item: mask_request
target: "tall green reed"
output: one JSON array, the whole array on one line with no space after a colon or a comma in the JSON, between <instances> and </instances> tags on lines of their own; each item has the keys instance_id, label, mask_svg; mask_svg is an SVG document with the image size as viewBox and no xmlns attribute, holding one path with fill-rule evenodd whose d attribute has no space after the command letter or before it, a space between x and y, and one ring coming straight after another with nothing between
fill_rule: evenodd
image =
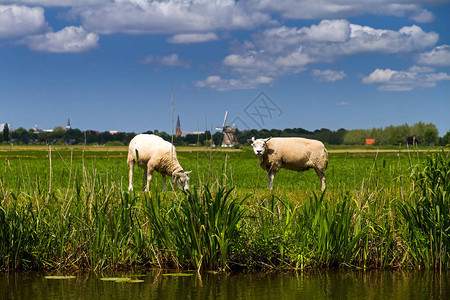
<instances>
[{"instance_id":1,"label":"tall green reed","mask_svg":"<svg viewBox=\"0 0 450 300\"><path fill-rule=\"evenodd\" d=\"M267 268L293 268L352 266L364 268L410 266L448 267L448 155L443 153L416 164L414 155L407 160L402 153L398 154L336 158L331 159L328 190L322 194L314 194L315 188L304 190L305 184L294 184L296 174L287 172L277 177L278 188L271 192L265 189L264 177L252 157L242 161L231 155L220 159L204 158L188 160L189 164L197 163L198 183L194 179L192 192L159 192L161 186L155 183L149 193L123 191L126 187L126 164L120 165L116 159L95 157L86 154L56 153L49 162L49 158L38 160L17 158L6 161L0 172L0 268L54 268L65 267L99 269L138 265L206 269ZM317 187L317 178L311 176L311 187ZM231 189L235 181L239 189ZM209 166L214 168L209 174Z\"/></svg>"},{"instance_id":2,"label":"tall green reed","mask_svg":"<svg viewBox=\"0 0 450 300\"><path fill-rule=\"evenodd\" d=\"M250 268L255 267L285 267L302 268L324 266L331 267L343 264L350 265L358 261L369 227L361 225L359 209L356 202L347 194L336 202L331 203L324 192L319 197L315 194L308 196L304 203L293 201L285 196L279 197L272 195L251 208L245 223L245 233L236 252L240 249L251 249L236 255L236 264L243 265Z\"/></svg>"},{"instance_id":3,"label":"tall green reed","mask_svg":"<svg viewBox=\"0 0 450 300\"><path fill-rule=\"evenodd\" d=\"M450 160L447 153L438 151L433 155L429 155L423 163L413 166L411 176L414 187L411 197L411 202L407 202L400 204L400 211L407 224L408 231L405 237L410 248L410 253L414 260L421 266L429 268L435 268L441 270L450 266Z\"/></svg>"},{"instance_id":4,"label":"tall green reed","mask_svg":"<svg viewBox=\"0 0 450 300\"><path fill-rule=\"evenodd\" d=\"M148 198L144 209L154 233L155 242L158 247L157 251L171 251L176 257L176 264L192 266L198 269L204 268L211 269L226 269L230 243L237 237L239 224L245 211L242 204L246 199L230 199L232 190L227 190L220 186L214 195L206 185L201 191L196 189L192 192L186 192L185 197L168 208L163 208L159 196L154 200Z\"/></svg>"}]
</instances>

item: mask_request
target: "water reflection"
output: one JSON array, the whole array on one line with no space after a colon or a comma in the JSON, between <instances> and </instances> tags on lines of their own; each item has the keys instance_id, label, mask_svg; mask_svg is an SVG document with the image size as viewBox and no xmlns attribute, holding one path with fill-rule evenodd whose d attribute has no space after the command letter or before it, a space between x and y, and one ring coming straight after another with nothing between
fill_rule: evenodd
<instances>
[{"instance_id":1,"label":"water reflection","mask_svg":"<svg viewBox=\"0 0 450 300\"><path fill-rule=\"evenodd\" d=\"M312 299L450 299L450 290L449 273L439 274L428 271L312 271L272 273L228 274L196 273L192 276L175 277L162 275L170 271L152 270L121 273L105 273L101 274L87 273L65 274L63 275L75 275L76 279L56 280L45 279L45 275L56 275L33 272L0 273L0 299ZM102 281L101 277L135 277L142 274L138 278L145 281L141 283Z\"/></svg>"}]
</instances>

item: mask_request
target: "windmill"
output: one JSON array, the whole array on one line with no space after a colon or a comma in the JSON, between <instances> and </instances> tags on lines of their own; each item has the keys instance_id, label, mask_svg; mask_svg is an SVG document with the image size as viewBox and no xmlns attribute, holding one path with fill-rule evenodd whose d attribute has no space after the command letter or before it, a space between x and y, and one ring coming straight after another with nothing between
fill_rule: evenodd
<instances>
[{"instance_id":1,"label":"windmill","mask_svg":"<svg viewBox=\"0 0 450 300\"><path fill-rule=\"evenodd\" d=\"M234 128L230 126L226 125L227 118L228 114L228 111L226 111L223 124L221 128L217 126L216 130L218 130L222 131L224 135L222 140L221 147L233 147L236 142L236 132Z\"/></svg>"}]
</instances>

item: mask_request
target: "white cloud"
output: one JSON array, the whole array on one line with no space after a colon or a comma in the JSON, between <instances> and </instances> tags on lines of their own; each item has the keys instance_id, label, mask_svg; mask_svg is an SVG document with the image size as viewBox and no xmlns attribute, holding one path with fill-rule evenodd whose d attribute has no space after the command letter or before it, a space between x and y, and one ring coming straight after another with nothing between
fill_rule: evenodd
<instances>
[{"instance_id":1,"label":"white cloud","mask_svg":"<svg viewBox=\"0 0 450 300\"><path fill-rule=\"evenodd\" d=\"M304 70L304 65L311 61L306 55L301 53L301 48L295 53L290 53L289 57L269 55L263 51L249 51L244 54L233 54L229 55L223 60L223 64L228 67L231 67L234 72L251 77L255 77L261 74L269 77L280 76L289 73L297 73Z\"/></svg>"},{"instance_id":2,"label":"white cloud","mask_svg":"<svg viewBox=\"0 0 450 300\"><path fill-rule=\"evenodd\" d=\"M330 62L342 56L366 53L383 53L387 54L400 53L411 53L432 47L438 41L438 35L433 32L426 33L418 26L403 27L399 31L376 29L366 26L351 24L345 20L323 20L317 25L299 28L290 28L283 26L266 30L254 36L252 41L246 41L243 46L243 50L229 55L222 61L224 65L231 68L233 72L247 76L259 74L271 77L289 75L304 71L309 64L320 62Z\"/></svg>"},{"instance_id":3,"label":"white cloud","mask_svg":"<svg viewBox=\"0 0 450 300\"><path fill-rule=\"evenodd\" d=\"M181 59L178 54L169 54L171 55L161 56L151 56L153 55L148 56L141 61L141 63L148 64L157 64L167 66L190 68L190 62L185 60Z\"/></svg>"},{"instance_id":4,"label":"white cloud","mask_svg":"<svg viewBox=\"0 0 450 300\"><path fill-rule=\"evenodd\" d=\"M66 7L77 6L94 5L98 5L105 4L112 1L108 0L0 0L0 3L11 3L27 5L35 6L56 7Z\"/></svg>"},{"instance_id":5,"label":"white cloud","mask_svg":"<svg viewBox=\"0 0 450 300\"><path fill-rule=\"evenodd\" d=\"M433 32L425 32L419 27L415 25L402 27L399 31L376 29L366 26L355 25L351 25L351 34L348 43L343 44L336 47L340 54L346 54L346 55L362 53L386 53L388 54L421 51L433 46L437 42L439 37L437 33Z\"/></svg>"},{"instance_id":6,"label":"white cloud","mask_svg":"<svg viewBox=\"0 0 450 300\"><path fill-rule=\"evenodd\" d=\"M428 73L435 72L435 70L434 68L419 66L413 66L409 68L406 70L410 72L423 73Z\"/></svg>"},{"instance_id":7,"label":"white cloud","mask_svg":"<svg viewBox=\"0 0 450 300\"><path fill-rule=\"evenodd\" d=\"M224 20L228 19L230 26L248 26L250 21L260 20L261 15L265 18L271 14L278 15L285 19L311 19L334 18L346 18L352 16L369 14L402 17L407 17L417 22L431 22L434 18L433 14L422 6L440 5L446 1L440 0L374 0L324 0L320 1L310 0L245 0L241 1L227 0L218 1L202 0L191 1L179 0L168 0L164 1L154 0L0 0L0 3L9 3L49 7L78 7L77 13L85 15L87 24L98 24L106 20L105 26L101 26L104 31L106 26L113 25L112 31L125 32L127 25L140 27L153 22L150 20L144 20L144 16L152 17L162 13L162 17L171 15L177 10L184 12L186 17L192 21L194 15L199 17L199 24L210 16L217 18L222 29L226 25ZM111 22L118 17L122 9L124 13L122 23L114 26ZM102 18L96 22L92 22L96 15ZM101 10L101 12L92 14L91 9ZM226 15L230 16L230 19L220 14L220 9ZM216 22L213 17L208 23ZM178 19L178 23L183 21Z\"/></svg>"},{"instance_id":8,"label":"white cloud","mask_svg":"<svg viewBox=\"0 0 450 300\"><path fill-rule=\"evenodd\" d=\"M281 76L287 76L304 71L310 64L331 62L343 56L367 53L377 53L390 54L419 52L434 46L438 39L438 34L431 32L425 32L418 26L405 26L397 31L393 30L376 29L371 27L352 24L345 20L322 20L319 24L301 28L281 26L268 29L253 35L251 40L243 42L242 47L224 58L223 65L239 76L243 78L242 82L248 83L248 78L254 78L258 76L264 76L272 79ZM346 76L344 72L328 70L315 70L310 74L318 80L331 81L340 80ZM241 86L229 80L225 80L219 77L221 84L227 82L227 90L236 86ZM431 77L427 76L424 85L431 84ZM243 86L253 86L252 82ZM370 79L380 74L375 73ZM381 75L386 76L386 71ZM409 73L421 73L417 71Z\"/></svg>"},{"instance_id":9,"label":"white cloud","mask_svg":"<svg viewBox=\"0 0 450 300\"><path fill-rule=\"evenodd\" d=\"M450 66L450 45L442 45L436 47L430 51L420 54L417 60L418 63L439 67L448 66Z\"/></svg>"},{"instance_id":10,"label":"white cloud","mask_svg":"<svg viewBox=\"0 0 450 300\"><path fill-rule=\"evenodd\" d=\"M29 49L42 52L63 53L80 53L92 50L98 48L98 42L99 38L97 34L87 32L81 27L68 26L57 32L49 32L44 34L25 37L22 42L27 45Z\"/></svg>"},{"instance_id":11,"label":"white cloud","mask_svg":"<svg viewBox=\"0 0 450 300\"><path fill-rule=\"evenodd\" d=\"M344 71L337 71L326 69L328 70L323 70L314 69L311 73L313 77L314 78L319 81L333 82L344 79L346 75Z\"/></svg>"},{"instance_id":12,"label":"white cloud","mask_svg":"<svg viewBox=\"0 0 450 300\"><path fill-rule=\"evenodd\" d=\"M0 5L0 38L9 38L20 37L32 34L37 34L48 30L48 26L44 14L44 9L38 7L32 8L24 6L10 5Z\"/></svg>"},{"instance_id":13,"label":"white cloud","mask_svg":"<svg viewBox=\"0 0 450 300\"><path fill-rule=\"evenodd\" d=\"M381 69L377 69L371 73L368 77L363 78L362 82L366 84L389 82L394 75L398 73L399 72L388 69L383 70Z\"/></svg>"},{"instance_id":14,"label":"white cloud","mask_svg":"<svg viewBox=\"0 0 450 300\"><path fill-rule=\"evenodd\" d=\"M365 84L380 84L379 90L390 91L408 91L419 88L425 88L434 87L438 81L450 80L450 75L446 73L412 72L414 71L397 71L389 69L377 69L368 76L363 78L362 81Z\"/></svg>"},{"instance_id":15,"label":"white cloud","mask_svg":"<svg viewBox=\"0 0 450 300\"><path fill-rule=\"evenodd\" d=\"M191 33L189 34L178 34L168 39L169 44L170 43L176 43L180 44L189 43L196 43L212 41L218 40L217 34L213 33Z\"/></svg>"},{"instance_id":16,"label":"white cloud","mask_svg":"<svg viewBox=\"0 0 450 300\"><path fill-rule=\"evenodd\" d=\"M219 76L215 75L207 77L205 80L195 82L197 87L205 87L216 90L221 91L233 90L252 89L256 87L261 84L270 84L273 80L272 78L264 76L259 76L255 78L244 77L237 79L224 79Z\"/></svg>"},{"instance_id":17,"label":"white cloud","mask_svg":"<svg viewBox=\"0 0 450 300\"><path fill-rule=\"evenodd\" d=\"M351 30L350 23L346 20L322 20L319 24L301 28L281 26L268 29L258 34L254 35L252 44L268 53L279 53L291 48L307 47L308 45L324 43L337 44L347 42L350 38Z\"/></svg>"},{"instance_id":18,"label":"white cloud","mask_svg":"<svg viewBox=\"0 0 450 300\"><path fill-rule=\"evenodd\" d=\"M411 14L410 19L411 19L419 23L426 23L434 21L434 15L429 11L425 9L422 9L418 8L415 12Z\"/></svg>"},{"instance_id":19,"label":"white cloud","mask_svg":"<svg viewBox=\"0 0 450 300\"><path fill-rule=\"evenodd\" d=\"M220 29L248 29L272 22L270 15L253 10L247 11L240 5L233 0L212 1L208 0L185 1L181 0L153 1L139 0L117 0L100 7L79 7L73 10L73 13L80 15L84 27L91 31L106 34L110 34L118 32L132 34L148 34L173 33L177 34L186 33L210 32Z\"/></svg>"},{"instance_id":20,"label":"white cloud","mask_svg":"<svg viewBox=\"0 0 450 300\"><path fill-rule=\"evenodd\" d=\"M403 1L381 0L376 1L370 0L325 0L321 1L309 0L280 0L276 1L270 0L248 0L248 5L263 12L267 12L280 14L283 18L294 19L309 19L332 18L340 18L367 14L382 15L401 17L408 17L418 22L431 22L434 18L433 14L420 6L437 5L442 4L442 0L423 0Z\"/></svg>"}]
</instances>

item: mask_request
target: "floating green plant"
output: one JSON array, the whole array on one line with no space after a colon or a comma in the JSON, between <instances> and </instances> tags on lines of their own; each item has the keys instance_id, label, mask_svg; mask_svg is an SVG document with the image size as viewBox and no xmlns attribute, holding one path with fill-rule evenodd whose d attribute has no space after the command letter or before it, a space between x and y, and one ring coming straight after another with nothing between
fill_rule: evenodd
<instances>
[{"instance_id":1,"label":"floating green plant","mask_svg":"<svg viewBox=\"0 0 450 300\"><path fill-rule=\"evenodd\" d=\"M73 276L45 276L46 279L57 279L61 280L66 279L74 279L77 277Z\"/></svg>"}]
</instances>

